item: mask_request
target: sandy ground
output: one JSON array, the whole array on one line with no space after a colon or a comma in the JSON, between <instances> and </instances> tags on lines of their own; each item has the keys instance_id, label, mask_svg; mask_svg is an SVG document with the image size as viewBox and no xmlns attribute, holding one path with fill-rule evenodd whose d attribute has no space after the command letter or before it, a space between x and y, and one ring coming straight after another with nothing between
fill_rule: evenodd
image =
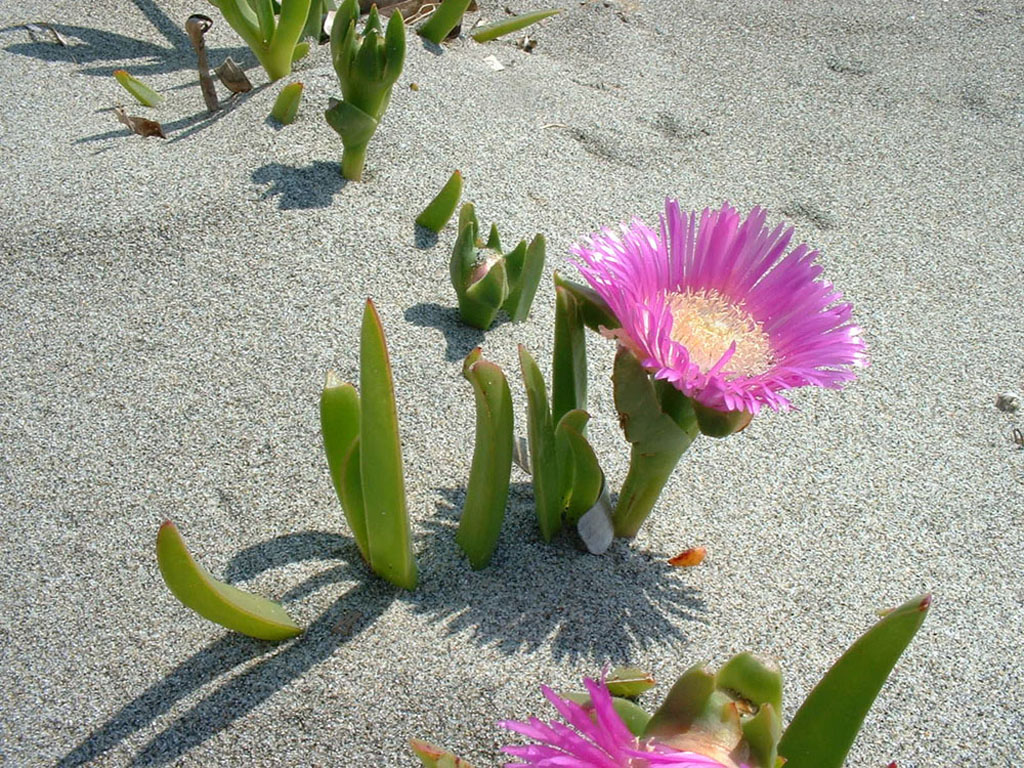
<instances>
[{"instance_id":1,"label":"sandy ground","mask_svg":"<svg viewBox=\"0 0 1024 768\"><path fill-rule=\"evenodd\" d=\"M687 665L750 648L778 657L787 675L787 717L842 649L875 620L875 610L931 590L935 608L879 698L847 763L852 766L1018 766L1024 758L1022 452L1011 439L1024 418L994 408L998 392L1024 389L1021 201L1024 196L1024 8L1018 2L566 2L567 11L536 28L533 54L506 42L425 47L415 36L387 117L370 148L366 182L345 184L338 173L341 144L320 113L339 88L323 47L297 68L307 92L297 123L282 129L266 120L277 91L224 21L208 33L212 61L243 60L257 88L214 119L206 119L182 22L190 13L214 11L199 0L30 0L0 5L0 358L0 691L0 751L4 765L411 766L410 735L446 744L482 767L499 765L497 719L549 713L537 685L567 687L611 661L653 668L662 692ZM526 410L514 346L524 342L549 372L553 315L550 276L579 237L637 215L653 223L667 194L687 207L764 205L819 249L830 277L855 304L874 362L845 392L799 392L796 413L760 416L740 437L698 443L682 461L642 535L598 558L579 553L568 539L545 546L536 532L528 478L516 470L506 526L492 568L472 573L452 538L471 458L474 407L459 361L477 343L508 371L520 415ZM327 477L318 428L318 393L327 368L356 378L358 321L365 297L375 298L391 343L421 589L404 594L371 577L360 563ZM497 221L507 241L546 233L550 260L529 321L478 333L458 325L447 270L453 227L433 241L417 235L411 219L456 167L485 225ZM310 630L295 642L273 646L228 633L183 609L161 582L152 545L161 518L175 518L198 559L217 574L279 600ZM607 384L612 344L590 338L592 437L613 487L624 477L627 458ZM128 108L164 122L167 140L130 136L109 110L126 97L110 74L123 67L168 95L160 109ZM664 558L694 544L709 548L703 567L674 571ZM24 22L52 21L71 46L29 36ZM496 18L505 4L481 0L485 17Z\"/></svg>"}]
</instances>

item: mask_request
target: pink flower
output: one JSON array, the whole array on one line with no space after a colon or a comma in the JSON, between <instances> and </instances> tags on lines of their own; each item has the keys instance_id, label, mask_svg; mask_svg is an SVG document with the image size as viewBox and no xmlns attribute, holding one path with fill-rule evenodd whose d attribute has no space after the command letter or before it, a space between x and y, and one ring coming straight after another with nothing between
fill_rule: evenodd
<instances>
[{"instance_id":1,"label":"pink flower","mask_svg":"<svg viewBox=\"0 0 1024 768\"><path fill-rule=\"evenodd\" d=\"M607 229L592 236L590 244L578 244L571 250L580 260L580 271L595 290L605 299L621 324L628 346L638 353L645 368L704 405L721 411L742 410L757 413L763 405L781 411L792 407L782 390L807 385L837 388L855 376L849 368L868 364L860 328L851 321L851 305L827 282L819 279L823 268L815 262L818 254L803 243L785 253L794 229L781 226L768 230L763 209L755 208L745 220L726 203L721 210L681 213L678 202L668 199L659 234L636 219L618 235Z\"/></svg>"},{"instance_id":2,"label":"pink flower","mask_svg":"<svg viewBox=\"0 0 1024 768\"><path fill-rule=\"evenodd\" d=\"M674 766L678 768L727 768L719 762L693 752L679 751L650 739L645 740L634 737L613 707L612 698L605 684L586 679L585 684L591 698L592 710L574 702L560 697L546 686L542 687L544 694L565 721L545 723L533 717L527 722L504 721L499 725L535 740L537 744L504 746L503 751L523 761L506 764L506 768L659 768L663 766Z\"/></svg>"}]
</instances>

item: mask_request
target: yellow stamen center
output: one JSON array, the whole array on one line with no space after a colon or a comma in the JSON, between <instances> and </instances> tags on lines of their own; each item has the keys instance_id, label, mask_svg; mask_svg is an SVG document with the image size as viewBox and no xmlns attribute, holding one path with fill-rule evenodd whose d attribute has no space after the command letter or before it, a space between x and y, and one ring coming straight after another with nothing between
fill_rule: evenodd
<instances>
[{"instance_id":1,"label":"yellow stamen center","mask_svg":"<svg viewBox=\"0 0 1024 768\"><path fill-rule=\"evenodd\" d=\"M687 348L692 362L696 363L702 372L706 372L716 364L735 341L736 351L725 365L722 371L745 376L754 376L764 373L773 366L773 356L770 340L761 323L757 322L742 305L729 301L716 291L687 291L686 293L670 292L666 293L666 301L673 317L671 338Z\"/></svg>"}]
</instances>

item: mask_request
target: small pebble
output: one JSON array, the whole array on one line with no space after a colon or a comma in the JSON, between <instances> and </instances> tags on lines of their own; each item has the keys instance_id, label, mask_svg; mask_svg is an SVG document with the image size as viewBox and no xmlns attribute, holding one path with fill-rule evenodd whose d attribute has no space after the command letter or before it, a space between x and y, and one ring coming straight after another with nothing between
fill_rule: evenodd
<instances>
[{"instance_id":1,"label":"small pebble","mask_svg":"<svg viewBox=\"0 0 1024 768\"><path fill-rule=\"evenodd\" d=\"M998 394L995 403L998 409L1005 412L1015 412L1019 410L1021 406L1021 396L1017 393L1009 391Z\"/></svg>"}]
</instances>

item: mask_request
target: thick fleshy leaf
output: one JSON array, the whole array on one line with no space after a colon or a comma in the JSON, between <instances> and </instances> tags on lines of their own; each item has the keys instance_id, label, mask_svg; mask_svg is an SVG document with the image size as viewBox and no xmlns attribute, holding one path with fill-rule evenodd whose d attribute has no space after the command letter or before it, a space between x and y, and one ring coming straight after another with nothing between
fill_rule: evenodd
<instances>
[{"instance_id":1,"label":"thick fleshy leaf","mask_svg":"<svg viewBox=\"0 0 1024 768\"><path fill-rule=\"evenodd\" d=\"M417 582L417 569L412 549L410 527L406 505L403 470L392 374L383 328L374 304L368 299L363 318L360 347L360 429L359 440L361 485L366 508L366 525L371 568L379 575L400 587L413 590Z\"/></svg>"},{"instance_id":2,"label":"thick fleshy leaf","mask_svg":"<svg viewBox=\"0 0 1024 768\"><path fill-rule=\"evenodd\" d=\"M299 81L283 87L276 99L270 115L283 125L289 125L295 120L303 91L303 84Z\"/></svg>"},{"instance_id":3,"label":"thick fleshy leaf","mask_svg":"<svg viewBox=\"0 0 1024 768\"><path fill-rule=\"evenodd\" d=\"M564 516L567 522L574 524L596 503L604 485L604 476L594 452L584 434L585 420L579 423L569 418L574 414L581 413L589 416L585 411L568 411L556 427L556 445L562 440L567 441L570 449L568 460L572 470L560 467L564 477L567 473L572 479L565 505Z\"/></svg>"},{"instance_id":4,"label":"thick fleshy leaf","mask_svg":"<svg viewBox=\"0 0 1024 768\"><path fill-rule=\"evenodd\" d=\"M213 578L211 574L196 563L188 551L176 526L170 521L164 521L157 535L157 556L161 574L172 593L185 605L204 617L234 631L264 640L282 640L299 634L304 630L290 618L280 604L237 588Z\"/></svg>"},{"instance_id":5,"label":"thick fleshy leaf","mask_svg":"<svg viewBox=\"0 0 1024 768\"><path fill-rule=\"evenodd\" d=\"M632 353L621 346L615 357L613 375L614 401L620 417L620 423L628 441L638 447L643 453L652 454L668 450L684 450L698 433L695 418L689 429L682 428L676 418L664 412L657 387Z\"/></svg>"},{"instance_id":6,"label":"thick fleshy leaf","mask_svg":"<svg viewBox=\"0 0 1024 768\"><path fill-rule=\"evenodd\" d=\"M801 706L785 731L779 744L779 756L786 758L786 768L840 768L856 736L867 713L900 656L920 627L931 604L930 594L909 600L881 619L849 648L825 675Z\"/></svg>"},{"instance_id":7,"label":"thick fleshy leaf","mask_svg":"<svg viewBox=\"0 0 1024 768\"><path fill-rule=\"evenodd\" d=\"M346 145L362 145L369 141L376 130L378 123L374 118L346 101L340 101L332 104L324 113L325 118L330 126L339 134Z\"/></svg>"},{"instance_id":8,"label":"thick fleshy leaf","mask_svg":"<svg viewBox=\"0 0 1024 768\"><path fill-rule=\"evenodd\" d=\"M652 716L643 735L666 739L687 731L706 710L710 698L715 690L715 678L701 665L695 665L686 671L676 682L657 711Z\"/></svg>"},{"instance_id":9,"label":"thick fleshy leaf","mask_svg":"<svg viewBox=\"0 0 1024 768\"><path fill-rule=\"evenodd\" d=\"M120 69L113 73L116 80L141 104L145 106L154 107L164 101L164 96L132 76L126 70Z\"/></svg>"},{"instance_id":10,"label":"thick fleshy leaf","mask_svg":"<svg viewBox=\"0 0 1024 768\"><path fill-rule=\"evenodd\" d=\"M417 31L419 35L435 44L440 44L460 22L469 5L470 0L444 0L430 17Z\"/></svg>"},{"instance_id":11,"label":"thick fleshy leaf","mask_svg":"<svg viewBox=\"0 0 1024 768\"><path fill-rule=\"evenodd\" d=\"M768 703L774 706L776 712L782 712L782 678L776 662L762 659L749 652L734 655L716 674L717 687L728 689L757 706Z\"/></svg>"},{"instance_id":12,"label":"thick fleshy leaf","mask_svg":"<svg viewBox=\"0 0 1024 768\"><path fill-rule=\"evenodd\" d=\"M419 215L416 219L416 223L425 228L437 233L447 224L456 209L462 192L463 180L459 170L455 170L439 192Z\"/></svg>"},{"instance_id":13,"label":"thick fleshy leaf","mask_svg":"<svg viewBox=\"0 0 1024 768\"><path fill-rule=\"evenodd\" d=\"M781 719L778 711L770 704L763 704L754 716L744 719L741 724L744 739L750 750L751 768L775 768L778 757L777 751L779 739L781 734Z\"/></svg>"},{"instance_id":14,"label":"thick fleshy leaf","mask_svg":"<svg viewBox=\"0 0 1024 768\"><path fill-rule=\"evenodd\" d=\"M505 303L505 308L513 322L521 322L527 318L542 275L546 254L546 241L542 234L537 234L527 247L524 241L512 252L506 255L508 266L510 289L509 295Z\"/></svg>"},{"instance_id":15,"label":"thick fleshy leaf","mask_svg":"<svg viewBox=\"0 0 1024 768\"><path fill-rule=\"evenodd\" d=\"M524 28L543 19L559 13L561 9L550 9L516 15L509 18L502 19L496 22L478 27L472 32L471 36L477 43L484 43Z\"/></svg>"},{"instance_id":16,"label":"thick fleshy leaf","mask_svg":"<svg viewBox=\"0 0 1024 768\"><path fill-rule=\"evenodd\" d=\"M584 335L581 309L578 301L568 290L556 284L555 289L556 298L552 388L552 417L556 423L569 410L586 408L587 382L586 340Z\"/></svg>"},{"instance_id":17,"label":"thick fleshy leaf","mask_svg":"<svg viewBox=\"0 0 1024 768\"><path fill-rule=\"evenodd\" d=\"M480 569L489 563L498 540L508 498L514 438L514 420L512 399L507 381L500 367L482 358L479 346L464 360L463 375L473 385L476 407L476 435L471 471L456 540L468 557L473 568Z\"/></svg>"},{"instance_id":18,"label":"thick fleshy leaf","mask_svg":"<svg viewBox=\"0 0 1024 768\"><path fill-rule=\"evenodd\" d=\"M269 45L272 39L276 26L276 20L272 0L254 0L249 4L253 6L257 17L260 36L265 45Z\"/></svg>"},{"instance_id":19,"label":"thick fleshy leaf","mask_svg":"<svg viewBox=\"0 0 1024 768\"><path fill-rule=\"evenodd\" d=\"M649 672L640 668L622 666L612 670L605 679L605 683L612 695L631 699L637 697L654 686L655 682L653 675Z\"/></svg>"},{"instance_id":20,"label":"thick fleshy leaf","mask_svg":"<svg viewBox=\"0 0 1024 768\"><path fill-rule=\"evenodd\" d=\"M333 484L358 547L363 557L369 562L365 514L363 505L358 460L358 443L360 427L360 408L359 395L352 385L344 382L331 370L327 375L320 403L321 427L326 455ZM352 454L356 456L354 467L349 466L352 461Z\"/></svg>"},{"instance_id":21,"label":"thick fleshy leaf","mask_svg":"<svg viewBox=\"0 0 1024 768\"><path fill-rule=\"evenodd\" d=\"M492 263L484 276L467 286L459 295L460 316L465 324L484 330L489 329L499 311L508 290L508 286L504 261L500 259Z\"/></svg>"},{"instance_id":22,"label":"thick fleshy leaf","mask_svg":"<svg viewBox=\"0 0 1024 768\"><path fill-rule=\"evenodd\" d=\"M565 289L579 302L582 320L587 327L596 332L602 327L611 330L619 328L620 324L605 300L598 293L588 286L565 278L556 271L554 275L555 284Z\"/></svg>"},{"instance_id":23,"label":"thick fleshy leaf","mask_svg":"<svg viewBox=\"0 0 1024 768\"><path fill-rule=\"evenodd\" d=\"M528 429L535 507L539 526L544 539L549 540L560 530L562 522L562 504L554 430L543 377L534 359L523 345L519 345L518 349L521 368L528 399Z\"/></svg>"}]
</instances>

